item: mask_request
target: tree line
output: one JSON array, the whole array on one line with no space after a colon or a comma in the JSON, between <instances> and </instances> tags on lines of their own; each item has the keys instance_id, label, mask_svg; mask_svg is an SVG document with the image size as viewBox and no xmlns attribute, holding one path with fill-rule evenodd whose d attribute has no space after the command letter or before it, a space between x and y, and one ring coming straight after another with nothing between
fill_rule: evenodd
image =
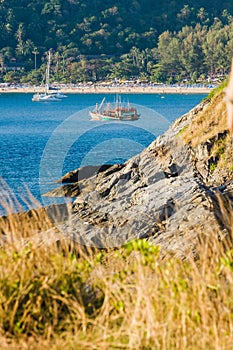
<instances>
[{"instance_id":1,"label":"tree line","mask_svg":"<svg viewBox=\"0 0 233 350\"><path fill-rule=\"evenodd\" d=\"M1 0L0 5L0 58L1 80L7 82L27 82L38 84L43 80L48 50L52 52L52 80L67 83L72 83L113 79L139 79L148 81L169 83L185 81L195 82L225 76L228 71L233 53L233 4L229 1L218 2L196 1L164 1L160 4L151 0L137 1L122 0L105 2L98 0L71 0L29 1ZM23 63L23 69L6 69L11 61Z\"/></svg>"}]
</instances>

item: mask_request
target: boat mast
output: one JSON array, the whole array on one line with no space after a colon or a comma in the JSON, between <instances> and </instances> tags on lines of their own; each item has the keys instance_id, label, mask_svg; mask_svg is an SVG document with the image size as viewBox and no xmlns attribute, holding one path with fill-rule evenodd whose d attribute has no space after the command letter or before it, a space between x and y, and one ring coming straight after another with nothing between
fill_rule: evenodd
<instances>
[{"instance_id":1,"label":"boat mast","mask_svg":"<svg viewBox=\"0 0 233 350\"><path fill-rule=\"evenodd\" d=\"M46 73L46 93L50 92L49 91L49 79L50 73L51 57L51 53L49 49L48 55L48 59Z\"/></svg>"},{"instance_id":2,"label":"boat mast","mask_svg":"<svg viewBox=\"0 0 233 350\"><path fill-rule=\"evenodd\" d=\"M115 101L115 115L118 116L119 114L119 105L118 94L116 94Z\"/></svg>"},{"instance_id":3,"label":"boat mast","mask_svg":"<svg viewBox=\"0 0 233 350\"><path fill-rule=\"evenodd\" d=\"M105 100L105 97L104 97L98 109L100 112L102 108Z\"/></svg>"}]
</instances>

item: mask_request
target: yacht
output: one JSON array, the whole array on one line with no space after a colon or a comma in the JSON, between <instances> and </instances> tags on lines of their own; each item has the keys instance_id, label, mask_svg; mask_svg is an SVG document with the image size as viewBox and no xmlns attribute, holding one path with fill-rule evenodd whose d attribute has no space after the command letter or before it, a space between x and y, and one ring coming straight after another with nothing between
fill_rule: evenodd
<instances>
[{"instance_id":1,"label":"yacht","mask_svg":"<svg viewBox=\"0 0 233 350\"><path fill-rule=\"evenodd\" d=\"M51 53L49 50L48 60L46 70L46 83L45 92L43 93L37 93L33 95L32 100L34 102L58 102L63 100L61 99L68 97L60 92L54 92L54 93L49 90L49 77L50 73L51 57Z\"/></svg>"}]
</instances>

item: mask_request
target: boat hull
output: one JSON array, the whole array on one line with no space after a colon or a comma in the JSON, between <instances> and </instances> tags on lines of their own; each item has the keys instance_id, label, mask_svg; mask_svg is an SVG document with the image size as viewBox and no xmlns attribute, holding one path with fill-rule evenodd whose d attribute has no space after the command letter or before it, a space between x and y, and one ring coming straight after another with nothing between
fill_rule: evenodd
<instances>
[{"instance_id":1,"label":"boat hull","mask_svg":"<svg viewBox=\"0 0 233 350\"><path fill-rule=\"evenodd\" d=\"M57 98L57 97L51 95L41 94L35 94L34 96L33 94L32 101L35 102L57 102L61 101L61 98Z\"/></svg>"},{"instance_id":2,"label":"boat hull","mask_svg":"<svg viewBox=\"0 0 233 350\"><path fill-rule=\"evenodd\" d=\"M129 114L120 116L112 116L104 115L100 113L96 112L90 112L91 119L93 120L112 121L110 120L117 121L127 121L138 120L140 116L138 113L133 114Z\"/></svg>"}]
</instances>

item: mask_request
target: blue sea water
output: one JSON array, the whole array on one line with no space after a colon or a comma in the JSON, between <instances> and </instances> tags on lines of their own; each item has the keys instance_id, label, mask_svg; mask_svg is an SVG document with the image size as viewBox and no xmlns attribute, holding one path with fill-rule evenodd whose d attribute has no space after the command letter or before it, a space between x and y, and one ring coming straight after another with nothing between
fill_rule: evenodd
<instances>
[{"instance_id":1,"label":"blue sea water","mask_svg":"<svg viewBox=\"0 0 233 350\"><path fill-rule=\"evenodd\" d=\"M32 94L0 94L0 175L2 179L0 193L1 198L0 202L9 203L12 211L25 209L30 206L29 191L40 204L49 204L48 200L40 195L56 187L55 180L67 172L84 165L99 165L105 163L115 163L122 162L138 153L151 143L157 136L163 133L176 118L187 112L201 101L207 95L195 94L180 95L140 94L121 95L122 100L136 105L140 113L140 120L128 122L106 122L90 121L89 116L89 110L94 108L95 104L101 102L104 96L108 102L114 102L115 95L87 94L72 94L61 102L49 103L36 103L31 100ZM0 216L6 210L0 205ZM15 205L16 200L20 203Z\"/></svg>"}]
</instances>

